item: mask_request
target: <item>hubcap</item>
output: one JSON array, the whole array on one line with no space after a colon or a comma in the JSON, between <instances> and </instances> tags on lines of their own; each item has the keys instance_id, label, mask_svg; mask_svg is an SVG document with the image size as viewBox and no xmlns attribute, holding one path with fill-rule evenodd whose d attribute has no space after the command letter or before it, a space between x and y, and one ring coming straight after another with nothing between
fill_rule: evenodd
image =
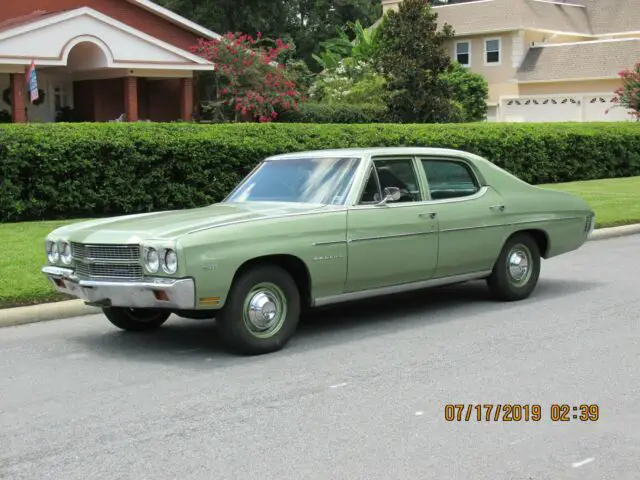
<instances>
[{"instance_id":1,"label":"hubcap","mask_svg":"<svg viewBox=\"0 0 640 480\"><path fill-rule=\"evenodd\" d=\"M512 283L518 286L522 286L527 283L531 275L532 258L531 253L527 247L523 245L517 245L512 248L507 258L507 270Z\"/></svg>"},{"instance_id":2,"label":"hubcap","mask_svg":"<svg viewBox=\"0 0 640 480\"><path fill-rule=\"evenodd\" d=\"M286 298L282 290L274 284L268 283L262 283L254 287L247 296L244 304L243 315L245 324L251 333L255 336L261 338L267 338L272 336L279 331L283 324L287 314Z\"/></svg>"}]
</instances>

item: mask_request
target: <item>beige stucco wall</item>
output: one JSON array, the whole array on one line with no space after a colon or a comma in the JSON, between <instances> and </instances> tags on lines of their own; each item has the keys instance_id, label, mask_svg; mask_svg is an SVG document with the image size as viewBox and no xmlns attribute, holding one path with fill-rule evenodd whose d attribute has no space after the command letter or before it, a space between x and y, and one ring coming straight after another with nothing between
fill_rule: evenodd
<instances>
[{"instance_id":1,"label":"beige stucco wall","mask_svg":"<svg viewBox=\"0 0 640 480\"><path fill-rule=\"evenodd\" d=\"M521 51L517 51L522 43L517 31L491 35L481 35L461 36L447 42L446 46L452 57L455 58L455 46L457 42L466 41L470 42L471 50L471 63L470 70L485 77L489 85L489 104L498 102L500 95L517 94L518 89L517 84L513 83L516 73L517 67L514 63L514 53L519 56ZM500 65L485 65L485 55L484 48L485 40L499 38L501 42Z\"/></svg>"},{"instance_id":2,"label":"beige stucco wall","mask_svg":"<svg viewBox=\"0 0 640 480\"><path fill-rule=\"evenodd\" d=\"M609 80L576 81L568 82L554 82L542 83L520 84L519 89L520 95L544 95L563 94L586 93L612 93L621 86L621 81L616 79Z\"/></svg>"}]
</instances>

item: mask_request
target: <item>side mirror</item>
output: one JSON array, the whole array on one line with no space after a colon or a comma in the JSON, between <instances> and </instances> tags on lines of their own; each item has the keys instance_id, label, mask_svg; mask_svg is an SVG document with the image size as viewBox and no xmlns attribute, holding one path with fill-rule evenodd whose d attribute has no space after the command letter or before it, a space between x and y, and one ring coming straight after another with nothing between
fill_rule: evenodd
<instances>
[{"instance_id":1,"label":"side mirror","mask_svg":"<svg viewBox=\"0 0 640 480\"><path fill-rule=\"evenodd\" d=\"M382 201L377 204L377 205L381 206L385 205L389 202L393 202L398 201L401 197L401 192L399 188L395 187L386 187L383 191L384 197Z\"/></svg>"}]
</instances>

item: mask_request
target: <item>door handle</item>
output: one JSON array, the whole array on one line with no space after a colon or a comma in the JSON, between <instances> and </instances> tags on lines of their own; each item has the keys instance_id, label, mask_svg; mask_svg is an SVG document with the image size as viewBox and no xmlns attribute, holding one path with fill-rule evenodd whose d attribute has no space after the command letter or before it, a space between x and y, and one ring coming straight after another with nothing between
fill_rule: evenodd
<instances>
[{"instance_id":1,"label":"door handle","mask_svg":"<svg viewBox=\"0 0 640 480\"><path fill-rule=\"evenodd\" d=\"M423 213L419 214L419 217L422 218L429 218L433 219L435 218L437 214L434 212L430 212L426 213Z\"/></svg>"},{"instance_id":2,"label":"door handle","mask_svg":"<svg viewBox=\"0 0 640 480\"><path fill-rule=\"evenodd\" d=\"M494 205L489 207L491 210L498 211L503 211L505 210L505 206L503 205Z\"/></svg>"}]
</instances>

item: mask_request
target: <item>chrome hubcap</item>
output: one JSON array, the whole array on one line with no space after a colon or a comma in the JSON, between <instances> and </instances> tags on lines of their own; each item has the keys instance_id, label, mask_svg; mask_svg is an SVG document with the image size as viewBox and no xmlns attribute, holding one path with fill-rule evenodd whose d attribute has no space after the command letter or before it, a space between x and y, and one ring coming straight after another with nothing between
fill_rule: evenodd
<instances>
[{"instance_id":1,"label":"chrome hubcap","mask_svg":"<svg viewBox=\"0 0 640 480\"><path fill-rule=\"evenodd\" d=\"M249 293L246 298L243 310L244 321L246 326L253 335L262 338L266 338L274 335L281 328L287 313L286 302L285 296L281 289L275 285L270 283L264 283L255 286Z\"/></svg>"},{"instance_id":2,"label":"chrome hubcap","mask_svg":"<svg viewBox=\"0 0 640 480\"><path fill-rule=\"evenodd\" d=\"M507 258L507 268L511 281L516 285L521 286L527 283L531 275L531 254L528 248L523 245L517 245L512 249Z\"/></svg>"}]
</instances>

